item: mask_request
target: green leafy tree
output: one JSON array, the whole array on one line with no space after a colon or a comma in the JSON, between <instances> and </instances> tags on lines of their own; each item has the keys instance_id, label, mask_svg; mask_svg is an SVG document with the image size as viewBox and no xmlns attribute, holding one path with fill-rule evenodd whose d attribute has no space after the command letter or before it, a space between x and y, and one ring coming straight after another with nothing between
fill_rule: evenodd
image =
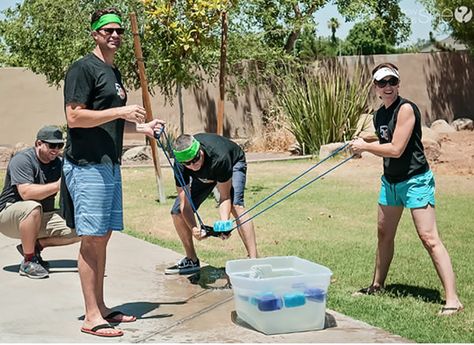
<instances>
[{"instance_id":1,"label":"green leafy tree","mask_svg":"<svg viewBox=\"0 0 474 345\"><path fill-rule=\"evenodd\" d=\"M97 8L113 6L117 7L125 14L134 11L141 13L142 5L139 0L97 0L93 1L83 0L25 0L21 3L4 11L4 19L0 21L0 36L5 46L4 55L5 63L10 65L27 67L34 72L45 76L49 84L58 86L63 79L66 71L72 62L91 51L93 47L93 41L90 36L90 15ZM125 47L119 50L116 61L122 72L127 85L138 86L138 82L133 51L133 42L129 33L125 37L124 43ZM129 24L127 20L124 25L129 29Z\"/></svg>"},{"instance_id":2,"label":"green leafy tree","mask_svg":"<svg viewBox=\"0 0 474 345\"><path fill-rule=\"evenodd\" d=\"M265 44L273 48L282 48L285 53L292 54L297 40L301 34L302 30L309 26L315 26L313 14L320 8L326 4L329 0L250 0L242 5L242 10L246 18L251 18L252 30L263 32L263 39Z\"/></svg>"},{"instance_id":3,"label":"green leafy tree","mask_svg":"<svg viewBox=\"0 0 474 345\"><path fill-rule=\"evenodd\" d=\"M158 86L169 101L177 90L181 114L181 124L183 124L182 100L181 89L199 83L204 77L213 78L219 60L218 47L220 13L227 6L231 6L231 1L213 0L197 0L193 1L179 0L170 1L154 0L24 0L24 2L4 11L5 18L0 21L0 36L4 45L0 47L0 63L27 67L36 73L45 75L49 84L58 86L63 79L67 69L74 61L91 51L94 43L90 36L90 16L96 9L114 6L121 10L127 31L123 41L123 47L119 50L115 61L121 70L124 81L128 87L136 89L140 87L128 14L134 11L137 15L149 88Z\"/></svg>"},{"instance_id":4,"label":"green leafy tree","mask_svg":"<svg viewBox=\"0 0 474 345\"><path fill-rule=\"evenodd\" d=\"M314 31L304 30L296 44L295 48L296 52L296 56L300 59L304 61L311 60L317 60L321 58L329 57L333 57L338 55L338 45L340 40L336 38L336 43L333 42L332 38L328 37L317 37Z\"/></svg>"},{"instance_id":5,"label":"green leafy tree","mask_svg":"<svg viewBox=\"0 0 474 345\"><path fill-rule=\"evenodd\" d=\"M474 0L420 0L434 17L433 25L435 29L446 28L451 32L453 37L466 44L473 53L474 51Z\"/></svg>"},{"instance_id":6,"label":"green leafy tree","mask_svg":"<svg viewBox=\"0 0 474 345\"><path fill-rule=\"evenodd\" d=\"M149 56L154 68L150 72L152 79L156 80L168 95L173 93L178 84L182 87L186 88L202 80L204 73L211 77L215 74L218 58L220 13L225 8L228 2L217 0L198 0L194 1L180 0L171 1L167 0L144 0L147 21L145 29L145 41L149 51Z\"/></svg>"},{"instance_id":7,"label":"green leafy tree","mask_svg":"<svg viewBox=\"0 0 474 345\"><path fill-rule=\"evenodd\" d=\"M145 37L150 49L151 60L160 64L150 71L153 79L157 80L162 89L169 95L176 89L180 112L180 132L184 133L184 115L182 97L182 88L187 88L202 81L204 77L209 78L214 77L219 59L219 32L221 13L232 5L232 1L212 0L197 0L193 1L185 0L144 0L146 14L148 19Z\"/></svg>"},{"instance_id":8,"label":"green leafy tree","mask_svg":"<svg viewBox=\"0 0 474 345\"><path fill-rule=\"evenodd\" d=\"M400 0L339 0L337 3L339 11L347 20L354 21L359 20L362 27L364 26L372 32L377 31L376 39L381 39L382 35L387 46L395 46L406 41L411 33L411 23L408 17L402 12L399 4Z\"/></svg>"},{"instance_id":9,"label":"green leafy tree","mask_svg":"<svg viewBox=\"0 0 474 345\"><path fill-rule=\"evenodd\" d=\"M342 49L344 55L363 55L386 54L394 51L394 47L388 41L382 24L380 19L374 19L366 22L356 23L349 32Z\"/></svg>"}]
</instances>

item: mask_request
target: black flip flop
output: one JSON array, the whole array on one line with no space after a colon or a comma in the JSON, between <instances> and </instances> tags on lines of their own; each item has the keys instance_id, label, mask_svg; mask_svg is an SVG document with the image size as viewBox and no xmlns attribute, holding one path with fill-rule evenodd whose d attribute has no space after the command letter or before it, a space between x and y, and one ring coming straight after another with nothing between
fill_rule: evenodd
<instances>
[{"instance_id":1,"label":"black flip flop","mask_svg":"<svg viewBox=\"0 0 474 345\"><path fill-rule=\"evenodd\" d=\"M98 332L99 330L104 329L115 329L112 325L108 324L100 324L90 329L83 327L81 328L81 332L97 336L104 337L118 337L123 336L123 333L120 329L118 333L108 333Z\"/></svg>"}]
</instances>

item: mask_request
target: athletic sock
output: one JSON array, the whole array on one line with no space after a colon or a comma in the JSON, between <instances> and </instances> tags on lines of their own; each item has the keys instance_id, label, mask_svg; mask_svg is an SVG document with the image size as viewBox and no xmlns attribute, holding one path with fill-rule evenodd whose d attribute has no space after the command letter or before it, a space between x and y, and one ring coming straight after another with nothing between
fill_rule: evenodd
<instances>
[{"instance_id":1,"label":"athletic sock","mask_svg":"<svg viewBox=\"0 0 474 345\"><path fill-rule=\"evenodd\" d=\"M32 260L32 259L35 255L35 253L27 254L25 252L24 257L24 261L27 262Z\"/></svg>"}]
</instances>

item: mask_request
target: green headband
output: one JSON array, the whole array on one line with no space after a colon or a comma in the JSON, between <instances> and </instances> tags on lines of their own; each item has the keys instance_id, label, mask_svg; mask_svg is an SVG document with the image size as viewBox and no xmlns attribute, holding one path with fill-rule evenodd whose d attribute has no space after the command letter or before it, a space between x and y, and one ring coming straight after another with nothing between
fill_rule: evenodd
<instances>
[{"instance_id":1,"label":"green headband","mask_svg":"<svg viewBox=\"0 0 474 345\"><path fill-rule=\"evenodd\" d=\"M195 139L193 139L193 141L191 145L187 148L181 151L172 150L175 156L175 157L178 162L183 163L192 160L197 154L200 148L200 143Z\"/></svg>"},{"instance_id":2,"label":"green headband","mask_svg":"<svg viewBox=\"0 0 474 345\"><path fill-rule=\"evenodd\" d=\"M120 17L116 14L110 13L102 15L98 20L97 20L91 24L91 27L94 32L103 26L110 23L117 23L121 25L122 21Z\"/></svg>"}]
</instances>

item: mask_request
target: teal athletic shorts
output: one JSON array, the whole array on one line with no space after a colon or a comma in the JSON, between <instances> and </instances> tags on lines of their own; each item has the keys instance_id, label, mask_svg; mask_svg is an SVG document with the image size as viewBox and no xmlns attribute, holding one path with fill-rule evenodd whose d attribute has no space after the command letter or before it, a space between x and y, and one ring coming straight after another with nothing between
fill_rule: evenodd
<instances>
[{"instance_id":1,"label":"teal athletic shorts","mask_svg":"<svg viewBox=\"0 0 474 345\"><path fill-rule=\"evenodd\" d=\"M435 182L433 174L431 170L428 170L427 172L414 176L405 181L397 183L389 183L383 175L381 179L382 183L378 203L384 206L403 206L411 209L424 207L429 204L433 206L435 205Z\"/></svg>"}]
</instances>

